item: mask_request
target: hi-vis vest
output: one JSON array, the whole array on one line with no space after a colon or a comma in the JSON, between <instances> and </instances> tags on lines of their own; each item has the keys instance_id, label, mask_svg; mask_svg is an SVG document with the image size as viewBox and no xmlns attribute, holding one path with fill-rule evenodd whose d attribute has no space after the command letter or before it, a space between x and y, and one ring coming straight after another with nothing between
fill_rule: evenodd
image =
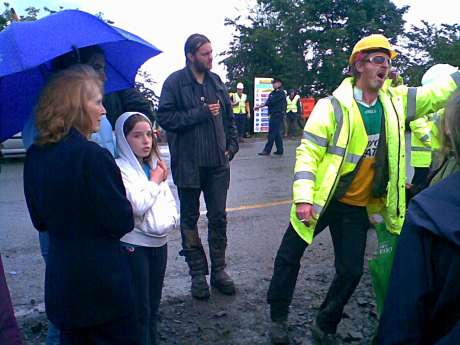
<instances>
[{"instance_id":1,"label":"hi-vis vest","mask_svg":"<svg viewBox=\"0 0 460 345\"><path fill-rule=\"evenodd\" d=\"M289 96L286 97L287 104L286 113L290 112L297 113L298 111L297 103L300 98L300 96L299 95L295 95L293 99L291 100Z\"/></svg>"},{"instance_id":2,"label":"hi-vis vest","mask_svg":"<svg viewBox=\"0 0 460 345\"><path fill-rule=\"evenodd\" d=\"M368 139L358 106L353 97L353 78L346 78L334 92L332 99L325 98L318 101L306 124L300 144L296 150L296 161L294 170L293 201L290 217L291 224L300 237L309 244L312 240L316 224L333 196L340 177L353 171L367 147ZM378 96L383 108L385 120L389 170L389 178L386 195L377 205L367 205L382 214L388 232L399 234L403 224L406 207L405 198L406 167L405 148L405 125L406 117L411 120L436 111L442 107L450 95L460 84L460 73L457 72L427 86L415 88L405 86L391 87L391 80L387 81L379 92ZM299 220L296 214L297 203L311 203L316 216L307 226Z\"/></svg>"},{"instance_id":3,"label":"hi-vis vest","mask_svg":"<svg viewBox=\"0 0 460 345\"><path fill-rule=\"evenodd\" d=\"M233 113L236 114L246 114L246 105L247 95L243 93L240 98L239 93L233 93L233 99L236 103L237 102L239 103L233 107Z\"/></svg>"},{"instance_id":4,"label":"hi-vis vest","mask_svg":"<svg viewBox=\"0 0 460 345\"><path fill-rule=\"evenodd\" d=\"M432 151L440 149L439 127L440 119L443 114L442 110L436 113L425 116L411 122L410 121L411 135L411 167L430 167L432 160Z\"/></svg>"}]
</instances>

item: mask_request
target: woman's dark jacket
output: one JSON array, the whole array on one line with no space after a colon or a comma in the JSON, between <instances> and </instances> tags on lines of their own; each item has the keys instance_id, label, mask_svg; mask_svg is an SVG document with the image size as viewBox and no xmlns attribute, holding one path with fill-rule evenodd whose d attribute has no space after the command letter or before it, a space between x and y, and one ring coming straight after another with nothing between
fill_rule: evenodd
<instances>
[{"instance_id":1,"label":"woman's dark jacket","mask_svg":"<svg viewBox=\"0 0 460 345\"><path fill-rule=\"evenodd\" d=\"M133 229L133 215L131 206L125 195L125 191L120 172L109 151L85 139L76 129L71 129L68 135L56 144L42 146L32 145L27 152L24 170L24 191L29 212L34 226L38 231L49 231L50 245L47 263L45 282L45 301L48 318L60 329L70 329L91 326L112 321L132 313L132 299L129 270L120 246L120 238Z\"/></svg>"},{"instance_id":2,"label":"woman's dark jacket","mask_svg":"<svg viewBox=\"0 0 460 345\"><path fill-rule=\"evenodd\" d=\"M387 294L378 332L378 344L389 345L434 345L460 344L460 177L460 173L456 173L420 193L411 201L396 253Z\"/></svg>"},{"instance_id":3,"label":"woman's dark jacket","mask_svg":"<svg viewBox=\"0 0 460 345\"><path fill-rule=\"evenodd\" d=\"M201 139L196 130L196 125L209 120L213 116L209 111L206 105L202 103L198 97L194 96L193 89L194 77L189 67L184 68L170 75L164 83L161 94L157 117L159 125L166 130L171 157L171 166L173 178L176 185L183 188L199 188L200 184L198 166L196 160L196 141ZM215 87L222 109L223 123L225 135L226 148L230 161L238 150L238 136L230 100L227 89L217 74L209 72L209 76Z\"/></svg>"}]
</instances>

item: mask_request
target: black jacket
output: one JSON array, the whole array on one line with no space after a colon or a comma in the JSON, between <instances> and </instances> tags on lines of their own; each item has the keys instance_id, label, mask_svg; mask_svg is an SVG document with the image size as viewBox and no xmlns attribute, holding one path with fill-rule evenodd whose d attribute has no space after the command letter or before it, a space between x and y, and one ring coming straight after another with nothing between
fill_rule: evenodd
<instances>
[{"instance_id":1,"label":"black jacket","mask_svg":"<svg viewBox=\"0 0 460 345\"><path fill-rule=\"evenodd\" d=\"M269 115L281 115L285 113L286 111L287 103L286 99L286 95L283 89L279 88L280 89L274 90L269 94L269 95L265 103L265 104L268 108Z\"/></svg>"},{"instance_id":2,"label":"black jacket","mask_svg":"<svg viewBox=\"0 0 460 345\"><path fill-rule=\"evenodd\" d=\"M422 192L412 199L398 245L393 265L390 281L378 332L378 344L387 345L452 345L460 343L460 183L460 173L456 173Z\"/></svg>"},{"instance_id":3,"label":"black jacket","mask_svg":"<svg viewBox=\"0 0 460 345\"><path fill-rule=\"evenodd\" d=\"M206 105L202 104L198 98L194 97L193 90L194 77L189 67L175 72L168 77L164 83L161 94L157 116L158 124L167 131L168 143L171 156L171 165L173 178L176 185L182 188L196 188L200 187L199 172L195 157L196 153L195 144L200 138L196 133L195 128L197 124L209 120L212 116ZM228 91L217 74L209 72L210 79L214 84L222 109L226 148L229 154L230 161L238 150L238 136Z\"/></svg>"},{"instance_id":4,"label":"black jacket","mask_svg":"<svg viewBox=\"0 0 460 345\"><path fill-rule=\"evenodd\" d=\"M76 129L71 129L68 135L56 144L44 146L32 145L27 152L24 168L24 190L27 204L34 227L40 231L49 231L50 245L46 271L45 288L45 301L48 318L60 329L70 329L91 326L108 322L132 313L132 300L130 276L126 260L120 245L120 238L133 229L133 215L131 206L125 195L125 190L119 170L110 152L87 140Z\"/></svg>"},{"instance_id":5,"label":"black jacket","mask_svg":"<svg viewBox=\"0 0 460 345\"><path fill-rule=\"evenodd\" d=\"M119 116L125 112L139 112L147 116L151 120L152 124L155 120L152 106L149 100L148 100L135 88L128 89L117 91L104 96L103 103L107 113L107 118L114 129L115 123Z\"/></svg>"}]
</instances>

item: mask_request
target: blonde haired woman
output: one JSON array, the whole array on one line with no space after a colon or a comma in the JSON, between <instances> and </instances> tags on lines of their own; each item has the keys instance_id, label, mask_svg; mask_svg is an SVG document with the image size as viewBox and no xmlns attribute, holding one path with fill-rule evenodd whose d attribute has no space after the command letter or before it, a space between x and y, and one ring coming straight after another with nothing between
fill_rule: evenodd
<instances>
[{"instance_id":1,"label":"blonde haired woman","mask_svg":"<svg viewBox=\"0 0 460 345\"><path fill-rule=\"evenodd\" d=\"M48 318L61 330L61 344L137 344L129 270L118 240L133 228L133 218L131 206L125 195L125 191L119 170L110 153L88 139L91 134L99 129L101 116L106 113L102 103L102 82L92 67L81 65L75 65L56 74L43 89L36 111L36 122L38 137L27 153L24 169L24 192L32 221L37 231L49 231L50 245L47 264L45 287L45 301Z\"/></svg>"}]
</instances>

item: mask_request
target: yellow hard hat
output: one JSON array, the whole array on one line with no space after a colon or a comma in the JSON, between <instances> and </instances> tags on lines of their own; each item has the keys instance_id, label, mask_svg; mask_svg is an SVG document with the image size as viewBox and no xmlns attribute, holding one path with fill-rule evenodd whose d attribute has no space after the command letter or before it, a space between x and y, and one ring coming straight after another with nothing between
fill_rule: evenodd
<instances>
[{"instance_id":1,"label":"yellow hard hat","mask_svg":"<svg viewBox=\"0 0 460 345\"><path fill-rule=\"evenodd\" d=\"M353 49L352 53L349 59L349 65L353 64L357 54L364 51L369 50L382 48L388 50L390 54L390 59L394 59L398 55L396 51L392 49L390 44L387 38L380 34L373 34L363 38L357 42Z\"/></svg>"}]
</instances>

